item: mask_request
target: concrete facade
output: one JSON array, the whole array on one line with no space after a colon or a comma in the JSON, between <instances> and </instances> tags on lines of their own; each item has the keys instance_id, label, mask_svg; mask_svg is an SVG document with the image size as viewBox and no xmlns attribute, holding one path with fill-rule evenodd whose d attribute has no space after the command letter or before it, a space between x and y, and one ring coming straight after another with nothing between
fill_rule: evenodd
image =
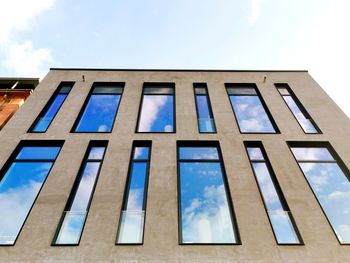
<instances>
[{"instance_id":1,"label":"concrete facade","mask_svg":"<svg viewBox=\"0 0 350 263\"><path fill-rule=\"evenodd\" d=\"M33 93L0 133L0 167L3 165L21 140L65 140L63 147L36 201L14 246L0 247L0 262L215 262L350 262L350 246L340 245L325 216L289 149L286 141L326 141L330 143L348 168L350 167L350 122L348 118L311 77L306 71L178 71L86 70L52 69L40 83ZM177 140L219 140L242 245L178 245L177 169L176 144ZM51 243L68 197L90 140L109 140L107 150L82 237L79 246L52 247ZM153 140L144 237L144 244L140 246L116 246L115 242L133 140ZM305 244L284 246L277 245L243 144L243 140L257 140L262 142ZM125 87L112 133L69 133L93 84L99 82L125 82ZM134 133L144 82L174 82L176 97L176 133L168 134ZM268 107L281 133L277 134L241 134L236 123L224 83L255 83ZM74 81L75 85L46 133L26 133L61 81ZM322 134L305 134L300 127L276 89L273 83L288 83L291 88L322 131ZM207 83L210 98L217 129L217 134L199 134L198 130L193 88L195 82Z\"/></svg>"}]
</instances>

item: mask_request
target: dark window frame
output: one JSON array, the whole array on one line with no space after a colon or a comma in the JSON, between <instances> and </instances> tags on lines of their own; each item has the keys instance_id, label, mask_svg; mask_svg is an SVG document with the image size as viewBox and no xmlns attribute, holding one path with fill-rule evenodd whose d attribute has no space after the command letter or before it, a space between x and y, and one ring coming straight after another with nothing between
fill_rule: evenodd
<instances>
[{"instance_id":1,"label":"dark window frame","mask_svg":"<svg viewBox=\"0 0 350 263\"><path fill-rule=\"evenodd\" d=\"M260 141L243 141L248 160L250 164L251 169L254 175L254 178L261 198L261 202L263 203L265 211L277 245L282 246L301 246L305 245L299 230L290 209L282 190L277 178L276 174L275 174L262 142ZM279 199L284 210L290 212L290 219L294 229L296 235L299 240L299 243L279 243L272 224L268 211L261 188L257 179L257 176L253 167L253 163L265 163L269 173L272 182L278 195ZM261 150L264 160L251 160L248 153L248 147L253 147L258 148Z\"/></svg>"},{"instance_id":2,"label":"dark window frame","mask_svg":"<svg viewBox=\"0 0 350 263\"><path fill-rule=\"evenodd\" d=\"M83 235L86 222L90 211L90 207L92 202L100 174L105 157L107 150L108 144L108 140L91 140L88 145L86 150L82 161L76 177L74 181L73 185L70 191L66 202L63 210L59 219L51 244L51 246L55 247L68 246L79 246L81 239ZM98 169L96 177L87 206L87 211L78 242L75 244L57 244L56 242L62 226L64 219L64 212L69 210L74 199L81 179L83 175L84 168L86 167L87 162L100 162L100 165ZM89 160L88 157L93 147L105 147L105 150L101 159L102 160Z\"/></svg>"},{"instance_id":3,"label":"dark window frame","mask_svg":"<svg viewBox=\"0 0 350 263\"><path fill-rule=\"evenodd\" d=\"M232 109L234 116L234 118L238 127L240 134L279 134L281 133L269 109L259 90L259 89L255 83L224 83L228 99ZM237 116L234 109L230 99L230 96L236 96L234 95L230 95L228 91L228 88L251 88L255 90L256 94L252 95L240 95L243 96L257 96L259 99L265 111L273 128L274 128L275 132L244 132L242 131L238 122Z\"/></svg>"},{"instance_id":4,"label":"dark window frame","mask_svg":"<svg viewBox=\"0 0 350 263\"><path fill-rule=\"evenodd\" d=\"M290 88L289 84L285 83L274 83L275 87L276 87L277 91L282 98L284 102L288 109L291 113L303 132L305 133L303 134L315 134L313 135L323 134L321 130L314 120L303 105L295 94L293 90ZM299 121L291 110L289 106L285 100L284 100L283 96L290 96L294 101L298 107L299 109L306 118L309 119L312 124L317 132L318 133L309 133L304 130ZM279 92L279 88L286 88L289 93L289 95L283 95Z\"/></svg>"},{"instance_id":5,"label":"dark window frame","mask_svg":"<svg viewBox=\"0 0 350 263\"><path fill-rule=\"evenodd\" d=\"M198 131L199 133L208 134L216 134L217 132L216 124L215 122L215 118L212 109L211 102L207 85L207 83L202 83L196 82L198 83L193 83L194 97L196 111L197 117L197 121ZM200 131L199 116L198 106L196 98L198 96L205 96L207 99L208 105L208 109L210 116L211 117L213 121L213 125L214 131L208 132L206 132ZM196 94L196 88L203 88L206 90L206 94Z\"/></svg>"},{"instance_id":6,"label":"dark window frame","mask_svg":"<svg viewBox=\"0 0 350 263\"><path fill-rule=\"evenodd\" d=\"M63 147L65 140L21 140L16 147L4 164L0 170L0 182L1 182L6 173L11 166L14 162L27 162L26 159L16 160L16 156L20 153L21 149L25 147L60 147L60 148L55 159L49 159L52 163L52 165L47 174L47 175L40 188L37 195L34 200L21 227L13 244L0 244L0 247L5 246L3 247L8 247L15 246L16 243L30 214L45 184L47 179L48 178L55 163ZM27 160L28 161L33 162L37 161L38 162L43 160L38 159L32 160ZM43 161L47 161L47 159Z\"/></svg>"},{"instance_id":7,"label":"dark window frame","mask_svg":"<svg viewBox=\"0 0 350 263\"><path fill-rule=\"evenodd\" d=\"M69 95L69 94L74 87L75 83L74 81L62 81L58 86L47 102L34 121L30 127L27 131L27 133L46 133L49 128L53 122L56 116L60 110ZM54 101L59 94L67 94L62 103L57 110L45 131L33 131L33 130L39 122L40 120L46 113L51 106ZM65 92L61 93L60 90L65 86L70 86L71 88L69 92Z\"/></svg>"},{"instance_id":8,"label":"dark window frame","mask_svg":"<svg viewBox=\"0 0 350 263\"><path fill-rule=\"evenodd\" d=\"M147 212L147 199L148 195L149 177L151 163L152 141L150 140L135 140L132 144L131 153L129 161L128 171L126 180L124 188L123 199L119 215L119 220L116 237L115 245L120 246L142 246L144 243L145 229L145 225ZM143 205L142 207L144 211L144 217L143 232L142 239L141 243L118 243L119 234L120 234L121 223L121 219L122 211L126 210L125 206L127 203L130 191L131 175L133 167L135 162L138 163L147 163L145 186L143 200ZM149 147L148 159L139 159L135 160L134 158L135 148L138 147Z\"/></svg>"},{"instance_id":9,"label":"dark window frame","mask_svg":"<svg viewBox=\"0 0 350 263\"><path fill-rule=\"evenodd\" d=\"M287 145L298 167L306 182L309 187L311 192L314 196L317 203L320 208L334 235L339 245L344 246L350 246L350 243L341 243L337 236L336 232L326 214L310 184L299 163L300 161L297 160L292 151L292 148L318 148L323 147L327 149L346 177L350 182L350 171L335 150L331 144L327 141L286 141ZM328 161L321 161L318 163L325 163ZM316 163L318 161L311 161ZM333 161L330 162L334 163Z\"/></svg>"},{"instance_id":10,"label":"dark window frame","mask_svg":"<svg viewBox=\"0 0 350 263\"><path fill-rule=\"evenodd\" d=\"M172 134L176 133L176 92L175 83L173 82L145 82L143 85L140 102L138 111L138 115L136 124L135 133L146 134ZM139 127L141 114L142 110L144 95L156 96L157 95L164 95L173 96L173 127L174 125L173 130L172 132L150 132L138 131ZM159 87L165 87L163 86L168 86L168 88L172 88L173 90L173 94L165 93L149 94L145 94L145 90L146 88Z\"/></svg>"},{"instance_id":11,"label":"dark window frame","mask_svg":"<svg viewBox=\"0 0 350 263\"><path fill-rule=\"evenodd\" d=\"M125 82L94 82L91 87L88 94L85 99L83 104L70 131L70 133L86 133L95 134L112 133L113 131L114 126L118 113L120 105L122 101L124 91L125 87ZM120 95L120 99L116 109L116 112L111 126L111 130L109 131L102 132L94 131L76 131L76 130L89 102L91 97L94 93L94 89L100 87L115 87L118 86L123 89ZM110 95L117 95L114 93L97 93L95 94Z\"/></svg>"},{"instance_id":12,"label":"dark window frame","mask_svg":"<svg viewBox=\"0 0 350 263\"><path fill-rule=\"evenodd\" d=\"M177 167L176 165L177 173L177 194L178 198L177 202L178 216L178 244L186 246L198 245L203 246L220 245L231 246L242 245L238 224L233 204L229 183L224 164L224 161L219 141L205 140L207 141L201 140L196 141L188 140L176 140L176 145ZM180 172L180 162L202 162L213 162L220 163L220 167L222 172L222 176L224 184L228 206L230 211L231 221L234 234L236 239L236 243L182 243L182 218L181 205ZM217 148L218 154L218 159L211 160L191 159L180 159L180 147L213 147Z\"/></svg>"}]
</instances>

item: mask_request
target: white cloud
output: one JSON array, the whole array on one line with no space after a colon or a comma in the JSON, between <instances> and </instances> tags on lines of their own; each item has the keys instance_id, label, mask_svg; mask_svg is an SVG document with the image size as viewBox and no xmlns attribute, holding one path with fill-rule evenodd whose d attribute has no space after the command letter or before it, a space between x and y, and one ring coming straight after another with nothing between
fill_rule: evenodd
<instances>
[{"instance_id":1,"label":"white cloud","mask_svg":"<svg viewBox=\"0 0 350 263\"><path fill-rule=\"evenodd\" d=\"M10 1L0 1L0 8L1 12L0 21L0 53L2 53L4 57L1 65L14 74L24 76L39 77L45 75L48 64L53 61L51 53L48 48L35 48L30 40L13 40L17 38L20 39L17 34L24 31L31 30L37 16L53 7L55 0L33 0L29 1L23 0L12 0Z\"/></svg>"},{"instance_id":2,"label":"white cloud","mask_svg":"<svg viewBox=\"0 0 350 263\"><path fill-rule=\"evenodd\" d=\"M31 206L42 184L39 182L32 181L27 184L16 188L11 188L4 192L0 193L0 210L2 214L0 218L0 241L3 245L5 243L12 244L17 236Z\"/></svg>"},{"instance_id":3,"label":"white cloud","mask_svg":"<svg viewBox=\"0 0 350 263\"><path fill-rule=\"evenodd\" d=\"M251 26L255 25L261 13L261 11L263 4L267 1L265 0L251 0L251 12L249 16L248 17L248 21Z\"/></svg>"},{"instance_id":4,"label":"white cloud","mask_svg":"<svg viewBox=\"0 0 350 263\"><path fill-rule=\"evenodd\" d=\"M202 243L226 243L235 242L234 232L226 196L224 185L223 184L216 186L214 185L205 187L203 192L200 198L195 198L191 200L189 206L183 208L182 221L183 241L186 243L191 243L195 242Z\"/></svg>"},{"instance_id":5,"label":"white cloud","mask_svg":"<svg viewBox=\"0 0 350 263\"><path fill-rule=\"evenodd\" d=\"M51 63L53 60L50 49L44 48L39 48L37 49L33 48L32 42L27 40L21 44L13 43L9 45L4 48L6 55L5 61L2 63L7 69L15 72L15 74L23 76L31 76L35 77L39 76L43 76L46 72L47 65Z\"/></svg>"},{"instance_id":6,"label":"white cloud","mask_svg":"<svg viewBox=\"0 0 350 263\"><path fill-rule=\"evenodd\" d=\"M140 131L145 132L150 131L151 128L159 113L162 108L166 103L168 96L165 96L159 95L157 96L144 96L143 100L141 116L140 115L139 129Z\"/></svg>"},{"instance_id":7,"label":"white cloud","mask_svg":"<svg viewBox=\"0 0 350 263\"><path fill-rule=\"evenodd\" d=\"M328 195L328 199L333 200L343 200L345 199L350 200L350 193L348 190L347 192L341 191L335 191Z\"/></svg>"},{"instance_id":8,"label":"white cloud","mask_svg":"<svg viewBox=\"0 0 350 263\"><path fill-rule=\"evenodd\" d=\"M19 31L28 30L36 17L43 12L51 8L56 0L12 0L10 1L1 1L0 4L1 15L0 18L0 44L10 41L12 35L15 31Z\"/></svg>"}]
</instances>

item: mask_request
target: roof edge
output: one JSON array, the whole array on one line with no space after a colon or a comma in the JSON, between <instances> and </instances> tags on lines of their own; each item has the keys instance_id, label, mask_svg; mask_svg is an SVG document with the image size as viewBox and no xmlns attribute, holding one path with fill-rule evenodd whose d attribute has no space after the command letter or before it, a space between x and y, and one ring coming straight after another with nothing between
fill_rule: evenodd
<instances>
[{"instance_id":1,"label":"roof edge","mask_svg":"<svg viewBox=\"0 0 350 263\"><path fill-rule=\"evenodd\" d=\"M61 70L82 71L133 71L140 72L145 71L166 72L308 72L308 70L240 70L218 69L123 69L101 68L50 68L50 70Z\"/></svg>"}]
</instances>

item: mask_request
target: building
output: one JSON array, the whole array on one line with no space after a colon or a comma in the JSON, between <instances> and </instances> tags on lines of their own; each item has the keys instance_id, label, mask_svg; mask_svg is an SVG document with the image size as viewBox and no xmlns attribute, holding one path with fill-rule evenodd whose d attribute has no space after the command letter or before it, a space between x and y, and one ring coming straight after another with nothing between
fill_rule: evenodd
<instances>
[{"instance_id":1,"label":"building","mask_svg":"<svg viewBox=\"0 0 350 263\"><path fill-rule=\"evenodd\" d=\"M17 110L24 102L39 83L39 79L35 78L0 78L0 130L1 130Z\"/></svg>"},{"instance_id":2,"label":"building","mask_svg":"<svg viewBox=\"0 0 350 263\"><path fill-rule=\"evenodd\" d=\"M75 69L51 69L26 102L0 133L0 179L0 262L274 262L348 262L350 258L350 165L350 121L306 71L121 70Z\"/></svg>"}]
</instances>

